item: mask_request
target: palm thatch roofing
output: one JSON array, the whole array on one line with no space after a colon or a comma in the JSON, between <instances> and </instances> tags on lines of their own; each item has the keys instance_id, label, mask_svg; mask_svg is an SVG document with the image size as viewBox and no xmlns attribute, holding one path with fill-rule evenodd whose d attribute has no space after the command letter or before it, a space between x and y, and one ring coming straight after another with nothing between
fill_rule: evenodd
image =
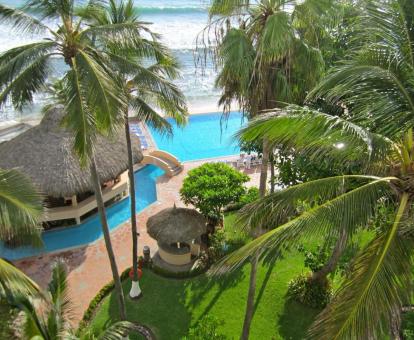
<instances>
[{"instance_id":1,"label":"palm thatch roofing","mask_svg":"<svg viewBox=\"0 0 414 340\"><path fill-rule=\"evenodd\" d=\"M64 113L62 108L57 107L48 111L43 118L40 124L28 130L9 141L0 144L0 168L7 169L16 168L28 176L43 194L52 197L70 197L74 195L93 191L93 186L90 179L90 171L88 166L81 168L78 157L73 151L73 133L62 127L61 123ZM121 129L110 139L98 135L94 149L98 172L102 183L114 179L127 169L128 163L126 141L124 130ZM140 147L139 139L131 134L133 149L133 159L135 163L141 161L143 156Z\"/></svg>"},{"instance_id":2,"label":"palm thatch roofing","mask_svg":"<svg viewBox=\"0 0 414 340\"><path fill-rule=\"evenodd\" d=\"M165 209L150 217L147 222L147 230L149 235L160 243L166 244L190 241L197 238L206 232L206 218L197 211L193 209L183 208L179 208L175 207Z\"/></svg>"}]
</instances>

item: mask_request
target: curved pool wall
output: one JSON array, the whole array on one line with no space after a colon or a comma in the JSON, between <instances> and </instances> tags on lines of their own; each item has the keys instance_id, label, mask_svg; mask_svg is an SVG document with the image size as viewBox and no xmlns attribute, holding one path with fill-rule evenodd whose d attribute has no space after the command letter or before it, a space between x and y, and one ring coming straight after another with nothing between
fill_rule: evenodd
<instances>
[{"instance_id":1,"label":"curved pool wall","mask_svg":"<svg viewBox=\"0 0 414 340\"><path fill-rule=\"evenodd\" d=\"M189 161L227 156L238 154L240 151L239 147L233 136L245 123L241 112L231 112L227 120L221 120L222 112L191 115L185 128L179 128L172 119L168 119L173 128L173 137L168 137L159 133L154 129L150 127L151 134L158 149L166 151L174 155L181 161Z\"/></svg>"},{"instance_id":2,"label":"curved pool wall","mask_svg":"<svg viewBox=\"0 0 414 340\"><path fill-rule=\"evenodd\" d=\"M66 227L50 231L46 231L41 235L45 246L42 248L25 247L11 248L6 247L0 243L0 256L9 260L16 260L24 258L81 246L89 244L99 239L103 236L100 222L98 214L95 214L76 226ZM164 174L163 170L152 165L149 165L135 172L136 190L136 204L137 212L141 211L148 206L157 200L156 189L156 181L158 177ZM112 205L106 209L109 227L111 231L130 218L130 201L129 197Z\"/></svg>"},{"instance_id":3,"label":"curved pool wall","mask_svg":"<svg viewBox=\"0 0 414 340\"><path fill-rule=\"evenodd\" d=\"M189 124L184 128L180 128L170 119L174 134L172 138L166 138L150 127L151 134L159 149L170 152L182 161L197 160L239 154L239 148L233 137L236 132L242 127L244 123L240 112L232 112L226 121L221 122L222 112L214 113L193 115L189 117ZM47 253L65 250L82 246L92 243L102 237L102 233L99 215L95 214L78 225L46 231L41 235L44 243L44 248L21 247L15 248L9 248L0 242L0 257L10 260L17 260ZM152 165L148 165L135 172L136 188L136 204L138 213L157 200L156 187L156 181L158 177L164 174L163 170ZM127 198L110 206L106 210L110 230L113 230L130 218L130 200Z\"/></svg>"}]
</instances>

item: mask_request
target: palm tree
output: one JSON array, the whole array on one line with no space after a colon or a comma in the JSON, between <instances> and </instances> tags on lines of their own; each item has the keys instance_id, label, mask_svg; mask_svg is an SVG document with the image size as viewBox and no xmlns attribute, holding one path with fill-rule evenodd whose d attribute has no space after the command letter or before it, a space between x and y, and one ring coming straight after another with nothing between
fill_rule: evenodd
<instances>
[{"instance_id":1,"label":"palm tree","mask_svg":"<svg viewBox=\"0 0 414 340\"><path fill-rule=\"evenodd\" d=\"M136 24L140 35L143 31L150 39L141 36L134 49L120 51L116 46L109 46L109 53L113 54L115 65L123 81L123 88L126 104L121 113L124 118L124 125L127 144L129 167L129 182L131 213L131 226L133 249L132 248L133 277L130 298L137 298L141 293L138 281L138 239L136 213L136 206L134 168L129 123L129 109L133 108L131 113L140 120L147 123L162 133L172 135L172 127L166 118L171 117L181 126L186 123L187 111L184 94L170 81L178 76L178 64L167 48L158 41L158 35L152 32L146 23L140 21L134 8L134 0L121 1L109 0L109 9L96 7L94 11L85 12L85 17L91 27L106 25L123 24ZM165 114L160 114L153 106L162 110Z\"/></svg>"},{"instance_id":2,"label":"palm tree","mask_svg":"<svg viewBox=\"0 0 414 340\"><path fill-rule=\"evenodd\" d=\"M122 83L113 67L117 54L109 53L107 47L117 45L119 50L134 48L135 42L139 37L137 23L130 23L103 25L92 27L85 27L83 19L76 15L92 10L102 1L91 0L81 9L75 8L75 0L55 1L28 0L22 9L14 9L0 4L0 18L22 32L30 31L47 34L44 40L11 49L0 56L0 106L9 99L18 110L32 101L34 93L44 88L48 78L54 74L50 64L51 58L57 56L63 58L67 67L62 80L66 115L63 123L74 132L74 149L84 166L89 165L106 246L117 293L121 320L125 320L126 312L122 288L113 250L102 196L100 179L97 172L93 144L98 133L109 135L122 124L122 117L118 113L126 104L126 99L123 93ZM56 30L47 27L40 19L55 18L60 22ZM35 13L36 17L30 14Z\"/></svg>"},{"instance_id":3,"label":"palm tree","mask_svg":"<svg viewBox=\"0 0 414 340\"><path fill-rule=\"evenodd\" d=\"M11 304L20 310L24 313L24 323L21 331L24 338L31 339L70 339L74 340L111 339L122 339L131 331L136 330L136 326L130 322L122 321L114 324L97 337L88 329L84 330L78 337L71 326L71 310L72 306L70 302L68 287L67 276L63 262L60 261L55 263L52 272L52 277L47 290L42 294L42 298L34 299L24 295L17 295L11 300Z\"/></svg>"},{"instance_id":4,"label":"palm tree","mask_svg":"<svg viewBox=\"0 0 414 340\"><path fill-rule=\"evenodd\" d=\"M377 208L385 202L393 207L392 221L383 227L352 261L353 270L336 293L333 300L317 318L310 330L310 337L317 339L357 339L380 338L390 326L390 321L399 314L404 303L409 303L411 294L413 230L411 221L413 200L412 189L414 162L413 132L411 128L400 138L396 136L394 141L341 118L297 107L289 107L283 111L252 122L241 134L244 139L251 140L264 137L287 148L293 147L316 160L326 158L347 165L357 160L363 163L366 174L328 177L299 184L267 196L248 206L241 212L240 221L250 228L261 226L275 228L230 255L215 270L224 271L235 269L260 250L262 258L269 259L283 253L284 249L314 235L324 235L328 238L337 237L345 230L348 235L352 235L360 228L366 227L375 215ZM301 202L309 202L302 213L280 226L280 221L296 212Z\"/></svg>"},{"instance_id":5,"label":"palm tree","mask_svg":"<svg viewBox=\"0 0 414 340\"><path fill-rule=\"evenodd\" d=\"M24 176L16 170L4 170L0 169L0 240L4 242L17 242L20 244L40 245L41 241L40 233L41 229L39 225L38 220L43 210L42 199L33 186L29 179ZM36 296L39 292L39 286L11 264L3 259L0 259L0 296L5 297L9 299L16 295L21 294L28 296Z\"/></svg>"},{"instance_id":6,"label":"palm tree","mask_svg":"<svg viewBox=\"0 0 414 340\"><path fill-rule=\"evenodd\" d=\"M304 20L309 13L320 13L325 7L325 1L316 2L311 0L299 5L294 1L265 0L256 2L228 0L218 0L213 2L210 9L211 25L218 27L216 35L218 39L215 54L220 71L216 81L216 86L222 89L222 95L218 103L224 106L225 113L229 111L232 103L236 101L249 118L255 117L264 111L278 106L281 102L298 103L303 103L307 92L315 85L323 70L324 64L320 51L307 44L301 33L296 28L296 23L299 19ZM252 260L249 289L246 310L241 339L248 339L253 312L258 254ZM262 141L262 151L263 155L260 178L260 196L264 197L266 193L267 178L269 155L273 153L273 149L265 137ZM232 27L231 23L237 17L239 21L238 27ZM255 234L261 234L260 230Z\"/></svg>"}]
</instances>

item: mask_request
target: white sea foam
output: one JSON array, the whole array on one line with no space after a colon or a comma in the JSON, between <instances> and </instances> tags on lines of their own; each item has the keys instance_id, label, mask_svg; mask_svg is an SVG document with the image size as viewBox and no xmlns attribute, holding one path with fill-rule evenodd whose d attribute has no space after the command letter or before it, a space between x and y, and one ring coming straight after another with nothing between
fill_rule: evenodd
<instances>
[{"instance_id":1,"label":"white sea foam","mask_svg":"<svg viewBox=\"0 0 414 340\"><path fill-rule=\"evenodd\" d=\"M211 106L217 99L218 94L214 87L215 71L212 65L208 64L202 76L199 69L195 65L193 54L196 47L196 38L205 27L207 22L207 2L194 0L140 0L136 2L142 21L152 22L151 29L162 35L162 41L174 51L182 67L181 73L182 77L176 81L193 107L197 103L207 102ZM40 36L15 32L10 30L8 26L0 24L0 53L11 48L40 40ZM35 115L45 100L43 95L36 95L35 100L35 105L24 110L23 117L29 114ZM21 117L21 115L13 111L10 106L0 111L0 121ZM21 0L0 0L0 3L11 6L20 6L25 2ZM57 27L57 21L47 19L46 24L53 28Z\"/></svg>"}]
</instances>

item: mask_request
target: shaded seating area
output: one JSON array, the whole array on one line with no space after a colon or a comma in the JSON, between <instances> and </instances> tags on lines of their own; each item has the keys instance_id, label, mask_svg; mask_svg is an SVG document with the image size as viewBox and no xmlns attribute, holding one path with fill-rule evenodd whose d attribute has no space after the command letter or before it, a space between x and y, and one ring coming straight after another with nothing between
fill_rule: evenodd
<instances>
[{"instance_id":1,"label":"shaded seating area","mask_svg":"<svg viewBox=\"0 0 414 340\"><path fill-rule=\"evenodd\" d=\"M81 218L95 211L96 205L89 167L81 167L78 157L73 151L74 136L72 132L64 128L61 123L64 116L63 109L56 107L47 112L39 125L31 128L11 140L0 144L0 168L7 169L16 168L31 179L45 198L46 212L42 218L42 222L48 222L47 226L56 226L77 223L81 223ZM106 203L128 196L128 177L126 171L128 167L128 161L126 141L124 130L120 128L111 138L98 135L94 146L98 172L101 180L103 197ZM133 159L134 163L142 162L143 156L139 146L140 140L133 135Z\"/></svg>"},{"instance_id":2,"label":"shaded seating area","mask_svg":"<svg viewBox=\"0 0 414 340\"><path fill-rule=\"evenodd\" d=\"M194 209L182 208L177 208L174 204L174 207L165 209L150 217L147 222L147 230L149 235L156 240L159 248L158 253L159 257L169 265L181 266L189 264L193 258L199 256L201 243L200 236L206 233L206 221L203 215Z\"/></svg>"}]
</instances>

